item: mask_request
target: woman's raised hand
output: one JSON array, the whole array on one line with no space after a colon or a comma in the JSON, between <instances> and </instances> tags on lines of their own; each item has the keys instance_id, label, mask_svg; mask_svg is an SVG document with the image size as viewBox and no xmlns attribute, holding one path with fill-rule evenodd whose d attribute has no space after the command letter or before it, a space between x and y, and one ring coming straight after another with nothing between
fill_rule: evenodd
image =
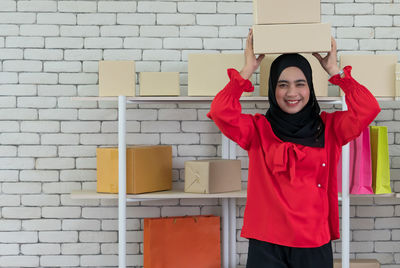
<instances>
[{"instance_id":1,"label":"woman's raised hand","mask_svg":"<svg viewBox=\"0 0 400 268\"><path fill-rule=\"evenodd\" d=\"M326 57L322 57L319 53L313 53L313 57L314 55L319 61L321 65L330 76L337 74L340 70L338 66L337 59L337 48L335 39L331 36L331 51L327 53Z\"/></svg>"},{"instance_id":2,"label":"woman's raised hand","mask_svg":"<svg viewBox=\"0 0 400 268\"><path fill-rule=\"evenodd\" d=\"M240 72L241 76L245 79L249 79L259 66L261 62L265 55L260 55L257 57L255 56L253 46L253 32L250 28L247 38L246 42L246 46L244 54L245 58L245 65L241 71Z\"/></svg>"}]
</instances>

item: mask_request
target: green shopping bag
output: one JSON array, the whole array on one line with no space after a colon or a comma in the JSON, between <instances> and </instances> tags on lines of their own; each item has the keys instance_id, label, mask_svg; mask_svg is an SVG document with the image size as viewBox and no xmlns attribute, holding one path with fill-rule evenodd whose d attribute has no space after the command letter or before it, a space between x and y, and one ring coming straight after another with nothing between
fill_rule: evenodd
<instances>
[{"instance_id":1,"label":"green shopping bag","mask_svg":"<svg viewBox=\"0 0 400 268\"><path fill-rule=\"evenodd\" d=\"M372 167L372 186L375 194L382 194L391 193L390 180L390 168L389 159L388 138L387 127L383 126L371 126L370 129L371 149Z\"/></svg>"}]
</instances>

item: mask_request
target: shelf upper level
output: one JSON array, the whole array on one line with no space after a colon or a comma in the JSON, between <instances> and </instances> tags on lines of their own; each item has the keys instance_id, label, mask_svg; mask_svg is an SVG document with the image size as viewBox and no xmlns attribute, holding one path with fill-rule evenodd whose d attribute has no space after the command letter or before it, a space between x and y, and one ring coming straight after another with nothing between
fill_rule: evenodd
<instances>
[{"instance_id":1,"label":"shelf upper level","mask_svg":"<svg viewBox=\"0 0 400 268\"><path fill-rule=\"evenodd\" d=\"M212 96L153 96L149 97L139 96L134 97L127 97L127 103L152 103L175 102L211 102L214 97ZM88 101L117 101L119 97L72 97L73 100ZM318 101L325 103L332 104L341 104L342 100L342 97L317 97ZM242 101L250 101L263 102L268 101L268 97L264 96L244 96L239 99ZM391 97L382 98L377 97L377 101L393 101L398 99Z\"/></svg>"},{"instance_id":2,"label":"shelf upper level","mask_svg":"<svg viewBox=\"0 0 400 268\"><path fill-rule=\"evenodd\" d=\"M175 102L211 102L214 97L210 96L175 96L169 97L165 96L155 97L143 97L137 96L139 97L127 97L127 103L152 103ZM89 101L117 101L119 97L73 97L74 100ZM262 96L244 96L239 99L242 101L249 101L264 102L268 101L268 97ZM318 97L317 99L321 102L325 102L335 104L340 104L343 98L339 97Z\"/></svg>"}]
</instances>

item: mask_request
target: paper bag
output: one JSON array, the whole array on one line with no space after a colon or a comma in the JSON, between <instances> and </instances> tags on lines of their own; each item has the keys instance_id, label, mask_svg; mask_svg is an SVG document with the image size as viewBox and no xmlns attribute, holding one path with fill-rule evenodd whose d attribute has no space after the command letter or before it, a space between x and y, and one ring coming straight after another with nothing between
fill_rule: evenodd
<instances>
[{"instance_id":1,"label":"paper bag","mask_svg":"<svg viewBox=\"0 0 400 268\"><path fill-rule=\"evenodd\" d=\"M383 126L370 126L371 136L371 145L372 167L372 175L373 177L372 184L375 194L382 194L391 193L390 182L390 172L389 159L388 138L387 127Z\"/></svg>"},{"instance_id":2,"label":"paper bag","mask_svg":"<svg viewBox=\"0 0 400 268\"><path fill-rule=\"evenodd\" d=\"M372 185L372 172L371 155L370 136L370 132L368 126L358 137L349 143L350 147L350 161L349 184L349 190L350 194L373 194ZM340 158L338 165L338 188L340 192L342 188L342 158Z\"/></svg>"},{"instance_id":3,"label":"paper bag","mask_svg":"<svg viewBox=\"0 0 400 268\"><path fill-rule=\"evenodd\" d=\"M168 218L148 218L144 219L144 268L221 268L220 238L220 216L205 216L174 217Z\"/></svg>"}]
</instances>

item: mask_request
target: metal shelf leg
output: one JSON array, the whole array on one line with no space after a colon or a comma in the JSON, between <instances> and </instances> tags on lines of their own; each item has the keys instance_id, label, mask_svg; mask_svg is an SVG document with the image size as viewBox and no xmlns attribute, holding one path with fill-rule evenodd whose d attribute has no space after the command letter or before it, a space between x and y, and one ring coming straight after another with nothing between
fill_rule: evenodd
<instances>
[{"instance_id":1,"label":"metal shelf leg","mask_svg":"<svg viewBox=\"0 0 400 268\"><path fill-rule=\"evenodd\" d=\"M126 268L126 142L125 138L126 130L126 122L125 118L126 112L126 96L119 96L118 99L118 155L119 175L118 179L119 189L118 200L119 204L118 209L118 223L119 227L118 236L119 268Z\"/></svg>"},{"instance_id":2,"label":"metal shelf leg","mask_svg":"<svg viewBox=\"0 0 400 268\"><path fill-rule=\"evenodd\" d=\"M342 268L349 268L350 266L349 257L350 259L350 208L349 185L349 171L350 151L349 144L342 147L342 235L341 233L342 240ZM342 110L347 111L347 106L345 100L345 96L343 96L342 101Z\"/></svg>"},{"instance_id":3,"label":"metal shelf leg","mask_svg":"<svg viewBox=\"0 0 400 268\"><path fill-rule=\"evenodd\" d=\"M236 199L234 198L230 198L229 201L229 210L230 226L229 230L230 240L230 268L236 268Z\"/></svg>"},{"instance_id":4,"label":"metal shelf leg","mask_svg":"<svg viewBox=\"0 0 400 268\"><path fill-rule=\"evenodd\" d=\"M228 198L223 198L222 201L222 267L225 268L229 268L229 218L229 207L228 202L229 204Z\"/></svg>"}]
</instances>

